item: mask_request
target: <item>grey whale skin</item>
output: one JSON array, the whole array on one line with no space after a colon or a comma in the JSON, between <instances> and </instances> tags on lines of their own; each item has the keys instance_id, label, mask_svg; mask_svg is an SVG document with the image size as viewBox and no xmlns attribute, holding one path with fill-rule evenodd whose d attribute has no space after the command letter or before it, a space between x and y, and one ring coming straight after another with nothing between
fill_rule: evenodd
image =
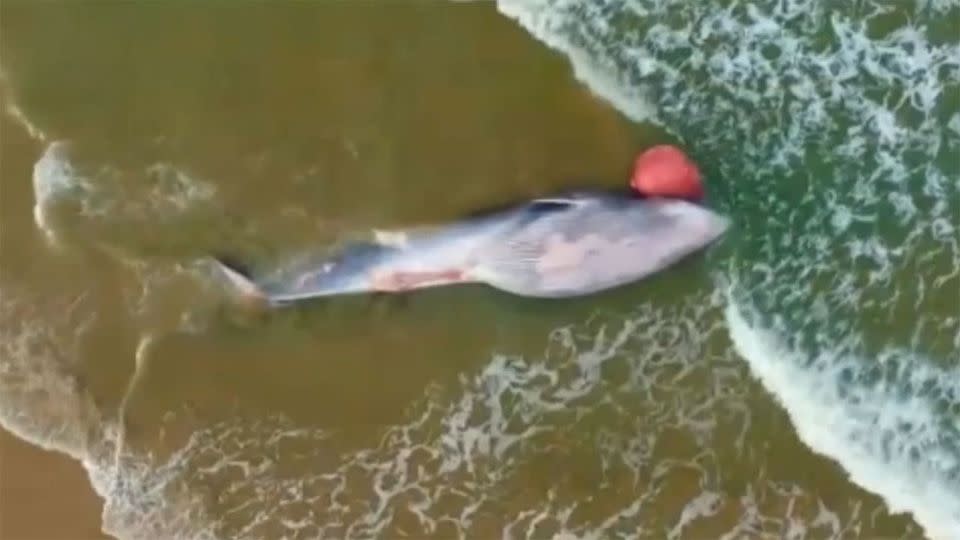
<instances>
[{"instance_id":1,"label":"grey whale skin","mask_svg":"<svg viewBox=\"0 0 960 540\"><path fill-rule=\"evenodd\" d=\"M218 267L242 295L261 300L274 307L318 297L379 292L395 292L462 283L480 283L521 296L551 298L582 296L633 282L660 271L714 242L729 228L729 220L700 205L684 199L650 198L606 192L582 191L531 200L506 209L472 216L446 225L376 232L374 241L346 246L337 256L316 263L292 265L257 279L227 258L214 258Z\"/></svg>"}]
</instances>

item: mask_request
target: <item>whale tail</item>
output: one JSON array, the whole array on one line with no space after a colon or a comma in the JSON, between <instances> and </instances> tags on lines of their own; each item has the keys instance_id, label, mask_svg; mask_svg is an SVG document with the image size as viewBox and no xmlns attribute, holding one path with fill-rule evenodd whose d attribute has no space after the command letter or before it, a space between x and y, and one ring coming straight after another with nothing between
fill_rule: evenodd
<instances>
[{"instance_id":1,"label":"whale tail","mask_svg":"<svg viewBox=\"0 0 960 540\"><path fill-rule=\"evenodd\" d=\"M336 257L319 262L309 261L291 265L266 280L257 278L243 262L229 255L213 254L211 258L216 269L225 280L232 293L244 303L270 307L279 307L314 298L375 291L375 285L370 278L384 262L388 255L394 254L397 249L373 243L360 243L348 246Z\"/></svg>"},{"instance_id":2,"label":"whale tail","mask_svg":"<svg viewBox=\"0 0 960 540\"><path fill-rule=\"evenodd\" d=\"M253 279L249 268L237 259L226 255L213 255L212 259L215 266L226 278L233 291L246 303L267 304L273 304L269 296Z\"/></svg>"}]
</instances>

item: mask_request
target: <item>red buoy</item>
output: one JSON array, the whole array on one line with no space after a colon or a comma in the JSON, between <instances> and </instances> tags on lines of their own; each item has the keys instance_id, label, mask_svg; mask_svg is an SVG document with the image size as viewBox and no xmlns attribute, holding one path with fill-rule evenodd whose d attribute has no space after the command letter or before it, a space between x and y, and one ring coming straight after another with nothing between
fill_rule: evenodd
<instances>
[{"instance_id":1,"label":"red buoy","mask_svg":"<svg viewBox=\"0 0 960 540\"><path fill-rule=\"evenodd\" d=\"M670 145L658 145L645 151L636 159L630 185L638 193L647 196L684 198L700 199L703 195L703 188L699 169L686 155L682 150Z\"/></svg>"}]
</instances>

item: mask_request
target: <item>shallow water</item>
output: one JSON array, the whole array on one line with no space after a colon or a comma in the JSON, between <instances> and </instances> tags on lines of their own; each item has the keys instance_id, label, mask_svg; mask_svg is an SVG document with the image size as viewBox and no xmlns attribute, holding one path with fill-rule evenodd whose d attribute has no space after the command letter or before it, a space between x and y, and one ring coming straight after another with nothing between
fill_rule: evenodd
<instances>
[{"instance_id":1,"label":"shallow water","mask_svg":"<svg viewBox=\"0 0 960 540\"><path fill-rule=\"evenodd\" d=\"M954 300L960 298L958 44L950 25L960 14L952 3L865 5L830 13L822 3L777 2L765 9L732 2L561 2L473 3L88 4L4 2L0 10L3 86L0 258L0 422L27 440L76 456L105 500L104 529L121 538L499 537L593 537L950 538L960 527L960 321ZM711 203L736 222L722 243L661 276L602 295L569 301L522 300L479 286L443 288L399 297L330 299L275 314L251 314L228 302L203 258L210 253L239 253L256 265L329 246L377 228L442 221L481 207L574 185L619 186L636 152L656 142L683 142L707 172Z\"/></svg>"}]
</instances>

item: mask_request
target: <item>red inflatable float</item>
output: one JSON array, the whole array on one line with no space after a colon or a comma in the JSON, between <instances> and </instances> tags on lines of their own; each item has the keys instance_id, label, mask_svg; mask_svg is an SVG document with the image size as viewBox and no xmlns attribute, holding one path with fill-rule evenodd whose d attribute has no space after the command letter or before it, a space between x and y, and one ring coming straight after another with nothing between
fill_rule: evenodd
<instances>
[{"instance_id":1,"label":"red inflatable float","mask_svg":"<svg viewBox=\"0 0 960 540\"><path fill-rule=\"evenodd\" d=\"M683 151L671 145L658 145L645 151L636 159L630 184L632 188L642 195L691 199L701 199L704 193L699 169Z\"/></svg>"}]
</instances>

